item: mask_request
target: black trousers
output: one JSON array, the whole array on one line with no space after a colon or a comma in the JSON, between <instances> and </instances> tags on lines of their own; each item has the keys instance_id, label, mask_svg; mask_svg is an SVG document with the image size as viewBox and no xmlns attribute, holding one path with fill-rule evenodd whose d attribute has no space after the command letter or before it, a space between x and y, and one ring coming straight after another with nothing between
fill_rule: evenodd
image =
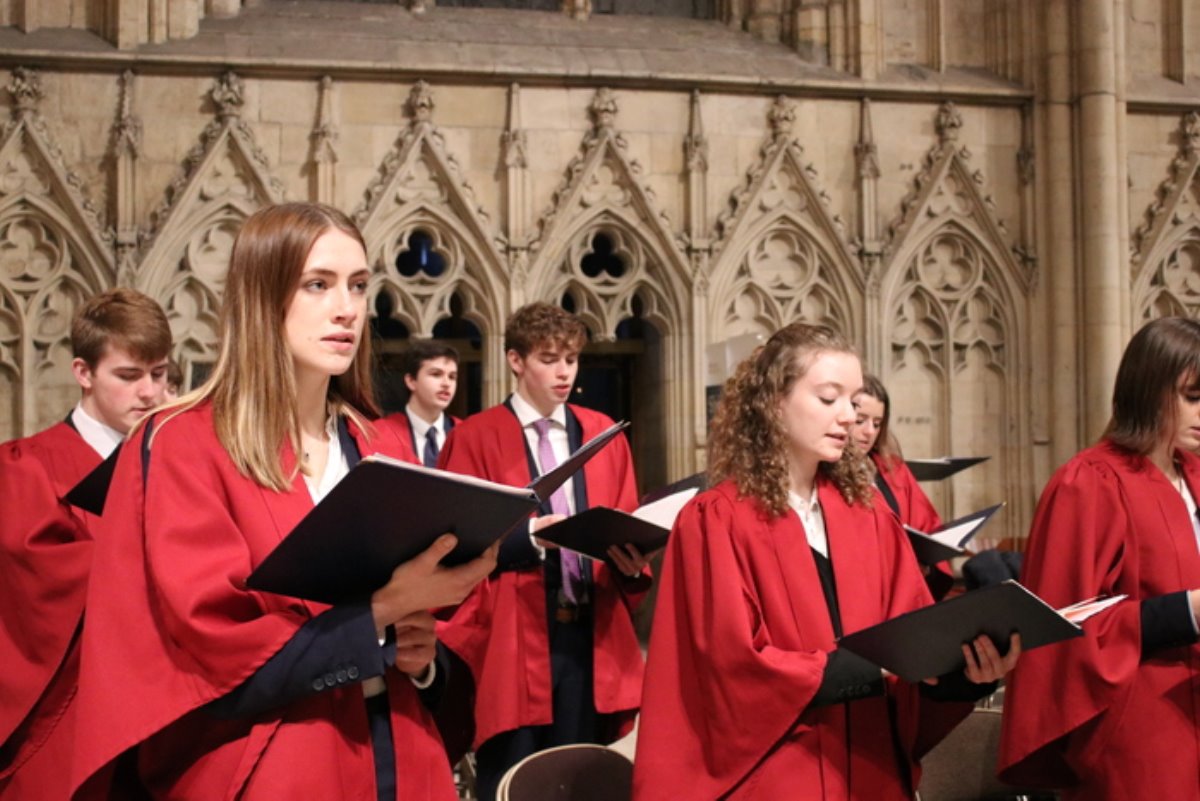
<instances>
[{"instance_id":1,"label":"black trousers","mask_svg":"<svg viewBox=\"0 0 1200 801\"><path fill-rule=\"evenodd\" d=\"M476 753L476 793L479 801L494 801L500 780L510 767L530 755L544 749L566 744L603 742L609 739L609 716L598 715L594 705L593 661L593 631L591 619L587 618L572 622L562 622L550 619L549 626L551 665L553 722L549 725L523 727L499 734L482 744Z\"/></svg>"}]
</instances>

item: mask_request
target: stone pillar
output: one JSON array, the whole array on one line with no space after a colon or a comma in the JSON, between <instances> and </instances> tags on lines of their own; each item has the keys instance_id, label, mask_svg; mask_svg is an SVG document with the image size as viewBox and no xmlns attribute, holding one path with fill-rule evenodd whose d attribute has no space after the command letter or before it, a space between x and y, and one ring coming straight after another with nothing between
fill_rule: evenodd
<instances>
[{"instance_id":1,"label":"stone pillar","mask_svg":"<svg viewBox=\"0 0 1200 801\"><path fill-rule=\"evenodd\" d=\"M883 249L878 208L878 185L881 174L878 162L878 147L874 140L870 100L864 97L861 101L859 139L854 148L856 164L858 210L858 249L866 280L866 320L879 321L885 319L880 307L880 287ZM865 344L864 358L869 369L877 374L884 372L884 356L879 337L870 331L855 332Z\"/></svg>"},{"instance_id":2,"label":"stone pillar","mask_svg":"<svg viewBox=\"0 0 1200 801\"><path fill-rule=\"evenodd\" d=\"M133 114L134 73L127 69L120 78L120 101L117 119L113 128L111 141L113 169L112 174L111 213L115 229L115 259L119 284L133 285L138 241L138 220L136 163L139 155L143 129L140 119Z\"/></svg>"},{"instance_id":3,"label":"stone pillar","mask_svg":"<svg viewBox=\"0 0 1200 801\"><path fill-rule=\"evenodd\" d=\"M216 18L231 18L237 16L241 9L241 0L206 0L206 9L207 15Z\"/></svg>"},{"instance_id":4,"label":"stone pillar","mask_svg":"<svg viewBox=\"0 0 1200 801\"><path fill-rule=\"evenodd\" d=\"M137 47L143 40L140 8L137 0L108 0L105 18L105 38L118 49L127 50ZM145 6L145 0L141 0L141 4ZM155 4L151 3L152 11Z\"/></svg>"},{"instance_id":5,"label":"stone pillar","mask_svg":"<svg viewBox=\"0 0 1200 801\"><path fill-rule=\"evenodd\" d=\"M1040 190L1044 198L1038 235L1046 279L1045 326L1051 337L1047 384L1051 411L1049 469L1055 469L1078 450L1081 442L1080 382L1082 370L1078 362L1076 243L1074 195L1075 180L1071 98L1071 0L1051 0L1042 8L1038 21L1043 31L1042 90L1037 101L1040 120Z\"/></svg>"},{"instance_id":6,"label":"stone pillar","mask_svg":"<svg viewBox=\"0 0 1200 801\"><path fill-rule=\"evenodd\" d=\"M506 236L510 247L525 247L528 243L530 227L529 175L527 153L527 135L522 123L519 84L513 83L508 92L507 126L501 137L505 194L505 221L507 225Z\"/></svg>"},{"instance_id":7,"label":"stone pillar","mask_svg":"<svg viewBox=\"0 0 1200 801\"><path fill-rule=\"evenodd\" d=\"M338 159L335 147L338 133L334 117L334 85L332 77L326 75L321 78L319 85L318 116L310 137L311 145L309 171L309 197L316 201L337 206L336 179L336 167Z\"/></svg>"},{"instance_id":8,"label":"stone pillar","mask_svg":"<svg viewBox=\"0 0 1200 801\"><path fill-rule=\"evenodd\" d=\"M1083 347L1082 434L1085 441L1095 439L1102 431L1110 415L1113 384L1124 341L1122 298L1127 281L1126 257L1121 251L1120 177L1122 172L1118 163L1116 8L1113 0L1098 0L1072 5L1077 14L1075 34L1080 185L1081 290L1083 318L1077 332Z\"/></svg>"},{"instance_id":9,"label":"stone pillar","mask_svg":"<svg viewBox=\"0 0 1200 801\"><path fill-rule=\"evenodd\" d=\"M853 32L854 49L851 55L852 69L865 81L875 80L884 69L883 16L881 0L850 0L853 19L850 24Z\"/></svg>"}]
</instances>

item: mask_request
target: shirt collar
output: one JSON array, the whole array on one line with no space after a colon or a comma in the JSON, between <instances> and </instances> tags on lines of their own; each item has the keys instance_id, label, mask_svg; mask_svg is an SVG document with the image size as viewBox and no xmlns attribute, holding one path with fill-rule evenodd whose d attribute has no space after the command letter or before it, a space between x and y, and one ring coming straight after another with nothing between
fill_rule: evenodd
<instances>
[{"instance_id":1,"label":"shirt collar","mask_svg":"<svg viewBox=\"0 0 1200 801\"><path fill-rule=\"evenodd\" d=\"M444 413L440 414L436 420L432 423L427 422L408 407L406 406L405 411L410 423L411 428L415 439L419 441L423 440L427 435L428 430L432 427L440 430L444 429Z\"/></svg>"},{"instance_id":2,"label":"shirt collar","mask_svg":"<svg viewBox=\"0 0 1200 801\"><path fill-rule=\"evenodd\" d=\"M119 432L89 415L84 409L81 402L76 405L72 413L72 420L78 432L85 442L103 458L108 458L125 437Z\"/></svg>"},{"instance_id":3,"label":"shirt collar","mask_svg":"<svg viewBox=\"0 0 1200 801\"><path fill-rule=\"evenodd\" d=\"M808 512L815 512L819 507L819 495L815 484L810 498L806 499L791 490L788 491L788 497L789 505L798 511L802 509Z\"/></svg>"},{"instance_id":4,"label":"shirt collar","mask_svg":"<svg viewBox=\"0 0 1200 801\"><path fill-rule=\"evenodd\" d=\"M510 404L522 428L527 428L533 425L538 420L544 419L540 413L518 393L514 392L510 397ZM564 404L558 404L549 418L558 428L566 429L566 412Z\"/></svg>"}]
</instances>

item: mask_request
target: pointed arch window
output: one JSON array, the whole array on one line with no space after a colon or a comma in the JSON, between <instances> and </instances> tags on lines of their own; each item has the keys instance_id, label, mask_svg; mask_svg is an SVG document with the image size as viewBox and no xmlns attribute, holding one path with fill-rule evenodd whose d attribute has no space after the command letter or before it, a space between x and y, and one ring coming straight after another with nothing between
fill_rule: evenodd
<instances>
[{"instance_id":1,"label":"pointed arch window","mask_svg":"<svg viewBox=\"0 0 1200 801\"><path fill-rule=\"evenodd\" d=\"M429 278L438 278L446 272L446 258L435 249L433 236L423 229L418 228L411 233L407 241L407 248L396 255L395 264L398 273L405 278L415 278L423 275Z\"/></svg>"}]
</instances>

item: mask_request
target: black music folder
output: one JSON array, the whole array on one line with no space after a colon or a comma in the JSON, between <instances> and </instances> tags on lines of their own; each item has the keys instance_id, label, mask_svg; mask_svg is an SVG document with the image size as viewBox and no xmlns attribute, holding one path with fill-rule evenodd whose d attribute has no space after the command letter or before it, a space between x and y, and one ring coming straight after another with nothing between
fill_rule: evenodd
<instances>
[{"instance_id":1,"label":"black music folder","mask_svg":"<svg viewBox=\"0 0 1200 801\"><path fill-rule=\"evenodd\" d=\"M863 657L907 681L914 682L946 674L964 667L965 663L960 647L983 633L987 633L1003 652L1012 633L1019 632L1023 651L1083 635L1082 629L1017 582L1008 580L999 584L988 586L900 616L841 638L838 645Z\"/></svg>"},{"instance_id":2,"label":"black music folder","mask_svg":"<svg viewBox=\"0 0 1200 801\"><path fill-rule=\"evenodd\" d=\"M69 490L64 499L70 504L98 516L102 515L107 495L114 473L117 459L122 446L119 444L110 455Z\"/></svg>"},{"instance_id":3,"label":"black music folder","mask_svg":"<svg viewBox=\"0 0 1200 801\"><path fill-rule=\"evenodd\" d=\"M708 479L706 473L701 472L686 477L677 481L650 491L645 494L641 500L641 504L645 506L667 497L692 489L703 491L708 488Z\"/></svg>"},{"instance_id":4,"label":"black music folder","mask_svg":"<svg viewBox=\"0 0 1200 801\"><path fill-rule=\"evenodd\" d=\"M644 504L631 514L607 507L593 507L537 531L537 537L599 560L606 560L608 547L615 545L619 547L625 543L634 544L644 555L665 547L675 519L684 505L696 495L700 488L692 485Z\"/></svg>"},{"instance_id":5,"label":"black music folder","mask_svg":"<svg viewBox=\"0 0 1200 801\"><path fill-rule=\"evenodd\" d=\"M930 565L969 553L965 549L966 545L1005 503L1001 503L946 523L936 531L924 532L909 526L904 526L918 561L924 565Z\"/></svg>"},{"instance_id":6,"label":"black music folder","mask_svg":"<svg viewBox=\"0 0 1200 801\"><path fill-rule=\"evenodd\" d=\"M458 545L442 562L451 566L472 560L519 524L629 423L618 422L591 439L557 467L522 488L416 465L379 455L365 456L259 565L245 581L250 588L332 604L363 599L388 582L394 568L425 550L440 536L449 531L458 537Z\"/></svg>"},{"instance_id":7,"label":"black music folder","mask_svg":"<svg viewBox=\"0 0 1200 801\"><path fill-rule=\"evenodd\" d=\"M925 459L906 459L905 463L918 481L939 481L950 477L974 465L987 461L991 457L945 457Z\"/></svg>"}]
</instances>

